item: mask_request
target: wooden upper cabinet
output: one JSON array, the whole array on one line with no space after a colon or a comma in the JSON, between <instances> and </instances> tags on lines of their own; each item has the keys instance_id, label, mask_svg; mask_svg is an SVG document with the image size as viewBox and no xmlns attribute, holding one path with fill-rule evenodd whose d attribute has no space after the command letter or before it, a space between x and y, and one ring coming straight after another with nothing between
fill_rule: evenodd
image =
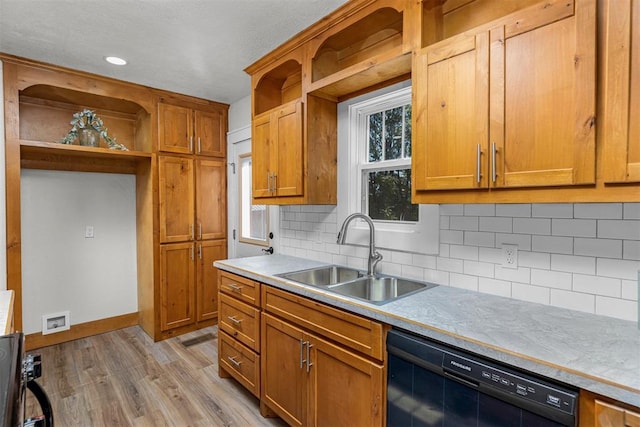
<instances>
[{"instance_id":1,"label":"wooden upper cabinet","mask_svg":"<svg viewBox=\"0 0 640 427\"><path fill-rule=\"evenodd\" d=\"M165 243L193 240L195 231L194 226L194 168L192 159L168 156L159 156L159 184L160 220L160 242Z\"/></svg>"},{"instance_id":2,"label":"wooden upper cabinet","mask_svg":"<svg viewBox=\"0 0 640 427\"><path fill-rule=\"evenodd\" d=\"M303 136L303 106L301 101L297 100L255 117L253 123L252 160L253 198L300 196L304 194L303 184L304 164L303 149L304 145Z\"/></svg>"},{"instance_id":3,"label":"wooden upper cabinet","mask_svg":"<svg viewBox=\"0 0 640 427\"><path fill-rule=\"evenodd\" d=\"M218 157L226 157L226 142L227 116L226 109L196 109L183 106L159 102L158 107L159 150L169 152L183 154L194 154Z\"/></svg>"},{"instance_id":4,"label":"wooden upper cabinet","mask_svg":"<svg viewBox=\"0 0 640 427\"><path fill-rule=\"evenodd\" d=\"M490 31L490 144L491 182L493 187L531 187L595 184L595 164L596 26L596 0L556 1L534 6L516 14Z\"/></svg>"},{"instance_id":5,"label":"wooden upper cabinet","mask_svg":"<svg viewBox=\"0 0 640 427\"><path fill-rule=\"evenodd\" d=\"M195 142L195 153L199 155L222 157L226 157L226 114L222 111L204 111L194 110Z\"/></svg>"},{"instance_id":6,"label":"wooden upper cabinet","mask_svg":"<svg viewBox=\"0 0 640 427\"><path fill-rule=\"evenodd\" d=\"M196 162L195 172L196 188L196 206L195 210L196 214L197 236L197 240L210 239L219 239L226 238L226 162L219 160L208 160L198 159Z\"/></svg>"},{"instance_id":7,"label":"wooden upper cabinet","mask_svg":"<svg viewBox=\"0 0 640 427\"><path fill-rule=\"evenodd\" d=\"M459 189L488 188L487 172L488 130L488 32L478 34L462 35L421 50L416 55L414 63L415 76L413 85L414 97L413 120L415 132L412 162L415 190Z\"/></svg>"},{"instance_id":8,"label":"wooden upper cabinet","mask_svg":"<svg viewBox=\"0 0 640 427\"><path fill-rule=\"evenodd\" d=\"M163 103L158 103L159 137L159 147L160 151L188 154L192 152L193 139L193 123L192 110L184 107Z\"/></svg>"},{"instance_id":9,"label":"wooden upper cabinet","mask_svg":"<svg viewBox=\"0 0 640 427\"><path fill-rule=\"evenodd\" d=\"M602 132L599 140L603 145L603 154L602 174L606 183L640 182L640 120L636 120L640 115L640 0L607 0L601 2L599 12L602 16L601 43L603 52L601 57L606 57L607 61L601 61L599 70L601 77L600 112Z\"/></svg>"}]
</instances>

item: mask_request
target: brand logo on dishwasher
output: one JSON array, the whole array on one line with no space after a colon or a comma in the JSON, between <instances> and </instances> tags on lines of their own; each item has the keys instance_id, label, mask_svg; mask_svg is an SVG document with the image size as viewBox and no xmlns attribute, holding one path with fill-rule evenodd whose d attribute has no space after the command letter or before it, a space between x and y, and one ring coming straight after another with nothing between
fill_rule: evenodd
<instances>
[{"instance_id":1,"label":"brand logo on dishwasher","mask_svg":"<svg viewBox=\"0 0 640 427\"><path fill-rule=\"evenodd\" d=\"M456 367L467 371L471 373L472 369L470 366L457 362L453 360L449 360L451 365Z\"/></svg>"}]
</instances>

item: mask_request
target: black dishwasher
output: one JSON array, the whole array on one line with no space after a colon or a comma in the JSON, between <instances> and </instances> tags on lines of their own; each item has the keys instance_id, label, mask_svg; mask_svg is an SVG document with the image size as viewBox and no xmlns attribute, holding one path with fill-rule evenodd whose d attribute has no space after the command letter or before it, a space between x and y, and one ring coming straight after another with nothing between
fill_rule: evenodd
<instances>
[{"instance_id":1,"label":"black dishwasher","mask_svg":"<svg viewBox=\"0 0 640 427\"><path fill-rule=\"evenodd\" d=\"M577 391L509 368L468 353L395 329L389 332L387 339L387 350L389 354L387 398L387 427L417 427L424 426L455 427L522 427L577 426Z\"/></svg>"}]
</instances>

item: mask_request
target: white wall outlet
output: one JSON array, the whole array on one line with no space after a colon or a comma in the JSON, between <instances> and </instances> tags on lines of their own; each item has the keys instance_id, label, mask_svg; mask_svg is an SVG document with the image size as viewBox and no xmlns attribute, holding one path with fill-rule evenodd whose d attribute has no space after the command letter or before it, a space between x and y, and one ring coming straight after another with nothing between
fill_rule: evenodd
<instances>
[{"instance_id":1,"label":"white wall outlet","mask_svg":"<svg viewBox=\"0 0 640 427\"><path fill-rule=\"evenodd\" d=\"M43 315L42 318L42 334L44 335L56 332L58 332L70 329L70 311L65 311L58 313Z\"/></svg>"},{"instance_id":2,"label":"white wall outlet","mask_svg":"<svg viewBox=\"0 0 640 427\"><path fill-rule=\"evenodd\" d=\"M518 268L518 245L513 245L503 244L502 247L502 267L507 268L511 268L515 269Z\"/></svg>"},{"instance_id":3,"label":"white wall outlet","mask_svg":"<svg viewBox=\"0 0 640 427\"><path fill-rule=\"evenodd\" d=\"M94 227L92 226L86 226L85 229L85 238L94 238Z\"/></svg>"}]
</instances>

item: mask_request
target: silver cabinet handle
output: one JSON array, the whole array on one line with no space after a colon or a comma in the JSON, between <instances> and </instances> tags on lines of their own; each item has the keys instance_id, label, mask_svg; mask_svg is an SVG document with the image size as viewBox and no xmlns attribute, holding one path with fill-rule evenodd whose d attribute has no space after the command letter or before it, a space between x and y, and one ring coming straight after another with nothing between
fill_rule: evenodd
<instances>
[{"instance_id":1,"label":"silver cabinet handle","mask_svg":"<svg viewBox=\"0 0 640 427\"><path fill-rule=\"evenodd\" d=\"M203 258L202 249L202 245L198 245L198 257L201 261Z\"/></svg>"},{"instance_id":2,"label":"silver cabinet handle","mask_svg":"<svg viewBox=\"0 0 640 427\"><path fill-rule=\"evenodd\" d=\"M303 349L306 344L306 342L301 339L300 340L300 369L304 368L303 367L303 364L307 361L303 359Z\"/></svg>"},{"instance_id":3,"label":"silver cabinet handle","mask_svg":"<svg viewBox=\"0 0 640 427\"><path fill-rule=\"evenodd\" d=\"M200 241L202 239L203 231L202 227L202 223L200 223L198 224L199 230L199 237Z\"/></svg>"},{"instance_id":4,"label":"silver cabinet handle","mask_svg":"<svg viewBox=\"0 0 640 427\"><path fill-rule=\"evenodd\" d=\"M242 321L242 319L239 319L234 316L227 316L230 321L237 325L240 325Z\"/></svg>"},{"instance_id":5,"label":"silver cabinet handle","mask_svg":"<svg viewBox=\"0 0 640 427\"><path fill-rule=\"evenodd\" d=\"M193 152L193 136L190 137L189 150L191 152Z\"/></svg>"},{"instance_id":6,"label":"silver cabinet handle","mask_svg":"<svg viewBox=\"0 0 640 427\"><path fill-rule=\"evenodd\" d=\"M481 181L481 144L477 144L477 175L476 177L478 185Z\"/></svg>"},{"instance_id":7,"label":"silver cabinet handle","mask_svg":"<svg viewBox=\"0 0 640 427\"><path fill-rule=\"evenodd\" d=\"M313 363L311 363L310 354L310 348L314 346L308 342L307 341L306 356L306 372L309 373L310 371L311 366L313 366Z\"/></svg>"},{"instance_id":8,"label":"silver cabinet handle","mask_svg":"<svg viewBox=\"0 0 640 427\"><path fill-rule=\"evenodd\" d=\"M241 367L240 366L242 362L236 360L236 357L238 356L227 356L228 360L237 367Z\"/></svg>"},{"instance_id":9,"label":"silver cabinet handle","mask_svg":"<svg viewBox=\"0 0 640 427\"><path fill-rule=\"evenodd\" d=\"M234 284L228 284L228 287L234 292L241 293L242 287Z\"/></svg>"},{"instance_id":10,"label":"silver cabinet handle","mask_svg":"<svg viewBox=\"0 0 640 427\"><path fill-rule=\"evenodd\" d=\"M271 173L268 173L268 190L267 188L268 193L271 193L272 189L271 181L272 177Z\"/></svg>"},{"instance_id":11,"label":"silver cabinet handle","mask_svg":"<svg viewBox=\"0 0 640 427\"><path fill-rule=\"evenodd\" d=\"M194 245L192 245L190 249L191 259L193 262L194 258Z\"/></svg>"},{"instance_id":12,"label":"silver cabinet handle","mask_svg":"<svg viewBox=\"0 0 640 427\"><path fill-rule=\"evenodd\" d=\"M201 139L202 138L198 137L198 141L197 150L198 154L201 153Z\"/></svg>"},{"instance_id":13,"label":"silver cabinet handle","mask_svg":"<svg viewBox=\"0 0 640 427\"><path fill-rule=\"evenodd\" d=\"M273 193L275 194L277 191L277 174L274 173L273 176Z\"/></svg>"},{"instance_id":14,"label":"silver cabinet handle","mask_svg":"<svg viewBox=\"0 0 640 427\"><path fill-rule=\"evenodd\" d=\"M194 226L195 225L191 224L189 226L189 233L191 237L190 240L194 240Z\"/></svg>"},{"instance_id":15,"label":"silver cabinet handle","mask_svg":"<svg viewBox=\"0 0 640 427\"><path fill-rule=\"evenodd\" d=\"M492 144L492 180L495 184L497 178L496 163L496 154L497 150L495 141Z\"/></svg>"}]
</instances>

